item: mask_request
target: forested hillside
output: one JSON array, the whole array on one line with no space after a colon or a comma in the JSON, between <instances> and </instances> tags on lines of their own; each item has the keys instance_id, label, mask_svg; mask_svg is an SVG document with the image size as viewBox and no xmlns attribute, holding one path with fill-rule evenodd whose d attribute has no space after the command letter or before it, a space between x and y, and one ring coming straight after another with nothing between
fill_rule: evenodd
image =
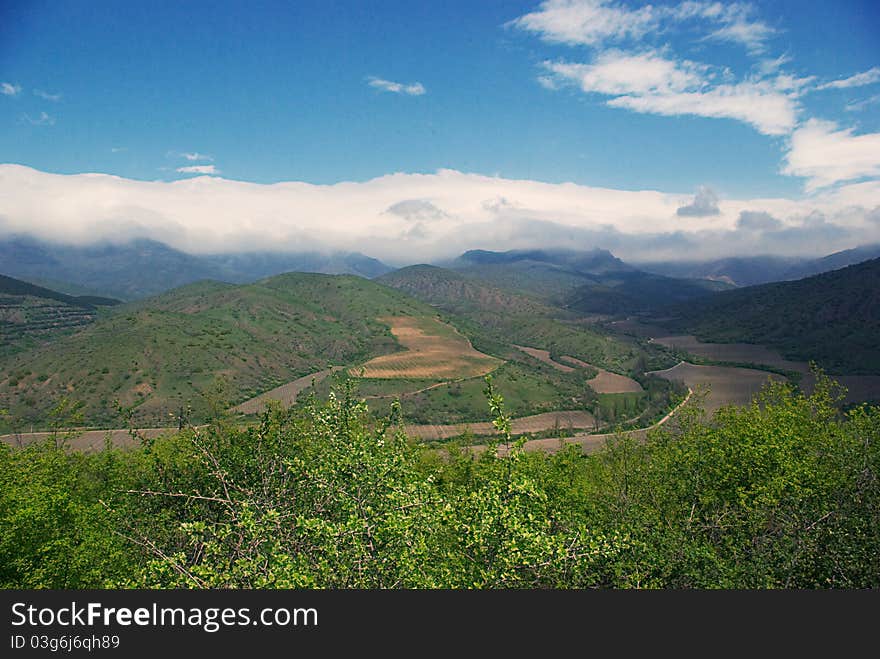
<instances>
[{"instance_id":1,"label":"forested hillside","mask_svg":"<svg viewBox=\"0 0 880 659\"><path fill-rule=\"evenodd\" d=\"M775 283L723 292L670 309L675 318L664 322L676 330L695 334L702 340L718 342L746 342L767 345L778 349L789 359L814 360L833 372L880 373L880 258L796 281Z\"/></svg>"}]
</instances>

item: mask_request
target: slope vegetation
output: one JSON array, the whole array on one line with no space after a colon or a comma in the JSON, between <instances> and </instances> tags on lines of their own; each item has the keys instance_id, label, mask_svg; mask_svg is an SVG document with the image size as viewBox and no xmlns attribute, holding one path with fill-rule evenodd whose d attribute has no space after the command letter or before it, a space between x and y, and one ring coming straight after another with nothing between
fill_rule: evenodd
<instances>
[{"instance_id":1,"label":"slope vegetation","mask_svg":"<svg viewBox=\"0 0 880 659\"><path fill-rule=\"evenodd\" d=\"M209 281L193 284L146 301L125 305L74 335L5 359L0 370L0 403L19 423L45 425L49 410L64 396L84 402L85 421L95 424L119 424L115 401L134 409L134 420L141 425L167 425L189 407L191 420L203 418L215 407L242 401L284 383L335 364L352 364L402 349L385 324L376 318L386 316L431 316L435 311L399 292L358 277L299 274L287 274L242 287Z\"/></svg>"},{"instance_id":2,"label":"slope vegetation","mask_svg":"<svg viewBox=\"0 0 880 659\"><path fill-rule=\"evenodd\" d=\"M116 300L87 296L71 296L8 276L0 275L0 358L47 342L92 322L97 316L99 306L112 306L120 303Z\"/></svg>"},{"instance_id":3,"label":"slope vegetation","mask_svg":"<svg viewBox=\"0 0 880 659\"><path fill-rule=\"evenodd\" d=\"M827 369L837 372L862 373L880 373L880 262L879 258L859 264L796 281L775 283L723 292L710 298L675 307L672 311L676 318L666 323L673 329L695 334L700 340L716 342L749 342L774 347L789 359L814 360Z\"/></svg>"}]
</instances>

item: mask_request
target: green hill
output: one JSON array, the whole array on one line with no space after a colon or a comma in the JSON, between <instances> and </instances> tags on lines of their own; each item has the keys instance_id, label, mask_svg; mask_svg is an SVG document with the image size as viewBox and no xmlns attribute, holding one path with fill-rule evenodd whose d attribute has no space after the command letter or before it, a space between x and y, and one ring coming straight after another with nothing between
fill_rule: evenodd
<instances>
[{"instance_id":1,"label":"green hill","mask_svg":"<svg viewBox=\"0 0 880 659\"><path fill-rule=\"evenodd\" d=\"M712 293L731 288L727 283L707 280L679 279L637 271L608 274L583 284L570 292L564 297L563 307L584 312L616 315L655 310L670 304L707 297Z\"/></svg>"},{"instance_id":2,"label":"green hill","mask_svg":"<svg viewBox=\"0 0 880 659\"><path fill-rule=\"evenodd\" d=\"M404 291L448 313L457 315L462 322L469 323L477 337L474 344L476 348L510 359L522 359L522 352L510 346L516 344L549 350L553 355L573 355L593 365L624 374L629 373L644 350L631 339L611 334L596 326L578 322L577 317L569 312L526 296L508 291L473 276L436 267L419 265L401 269L378 278L379 282ZM493 342L493 345L479 344L480 340Z\"/></svg>"},{"instance_id":3,"label":"green hill","mask_svg":"<svg viewBox=\"0 0 880 659\"><path fill-rule=\"evenodd\" d=\"M89 309L99 306L114 306L122 303L119 300L91 295L73 296L62 293L18 279L0 274L0 295L17 296L27 296L57 301L72 306Z\"/></svg>"},{"instance_id":4,"label":"green hill","mask_svg":"<svg viewBox=\"0 0 880 659\"><path fill-rule=\"evenodd\" d=\"M0 275L0 357L7 356L47 342L92 322L97 316L97 307L118 305L120 301L107 298L88 296L72 296L8 276Z\"/></svg>"},{"instance_id":5,"label":"green hill","mask_svg":"<svg viewBox=\"0 0 880 659\"><path fill-rule=\"evenodd\" d=\"M531 296L515 293L501 288L477 277L435 266L423 264L405 267L381 276L376 281L405 292L427 303L457 314L498 313L528 313L542 315L547 315L552 312L547 306Z\"/></svg>"},{"instance_id":6,"label":"green hill","mask_svg":"<svg viewBox=\"0 0 880 659\"><path fill-rule=\"evenodd\" d=\"M137 424L166 425L187 405L192 407L192 420L204 418L210 411L212 397L222 399L222 403L236 403L288 381L334 364L351 364L400 349L387 326L376 319L383 316L433 315L437 312L402 293L355 276L334 276L296 273L278 276L242 287L214 282L199 282L141 302L125 305L72 335L0 361L0 405L22 424L46 425L47 413L64 395L84 403L85 420L90 424L118 424L114 401L133 407ZM215 392L217 378L224 382L225 391Z\"/></svg>"},{"instance_id":7,"label":"green hill","mask_svg":"<svg viewBox=\"0 0 880 659\"><path fill-rule=\"evenodd\" d=\"M880 258L796 281L775 283L722 292L712 297L677 306L670 311L676 316L665 323L674 330L692 333L702 340L717 342L748 342L776 347L789 359L814 360L833 372L864 373L880 373Z\"/></svg>"}]
</instances>

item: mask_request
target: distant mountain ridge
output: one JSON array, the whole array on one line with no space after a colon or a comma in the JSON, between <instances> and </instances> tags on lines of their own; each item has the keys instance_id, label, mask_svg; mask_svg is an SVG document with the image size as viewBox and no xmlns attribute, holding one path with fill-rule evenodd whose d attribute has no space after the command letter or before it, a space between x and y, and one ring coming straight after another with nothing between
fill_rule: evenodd
<instances>
[{"instance_id":1,"label":"distant mountain ridge","mask_svg":"<svg viewBox=\"0 0 880 659\"><path fill-rule=\"evenodd\" d=\"M66 282L78 287L84 287L127 300L139 299L197 281L211 279L235 283L246 283L274 275L292 271L328 274L353 274L369 279L393 269L377 260L358 253L332 253L305 252L292 254L266 252L212 255L191 255L154 240L139 239L123 244L101 244L86 246L65 245L46 242L23 236L0 238L0 263L7 274L23 279Z\"/></svg>"},{"instance_id":2,"label":"distant mountain ridge","mask_svg":"<svg viewBox=\"0 0 880 659\"><path fill-rule=\"evenodd\" d=\"M553 264L583 274L604 274L610 272L632 271L634 268L613 255L610 251L599 248L581 251L568 249L511 250L504 252L496 252L485 250L469 250L456 259L453 265L460 269L470 265L507 264L527 261Z\"/></svg>"},{"instance_id":3,"label":"distant mountain ridge","mask_svg":"<svg viewBox=\"0 0 880 659\"><path fill-rule=\"evenodd\" d=\"M636 264L643 270L657 274L674 277L714 279L727 282L737 286L750 286L779 281L791 281L856 264L871 259L880 257L880 244L869 244L818 258L785 257L768 255L733 257L702 261L646 262Z\"/></svg>"},{"instance_id":4,"label":"distant mountain ridge","mask_svg":"<svg viewBox=\"0 0 880 659\"><path fill-rule=\"evenodd\" d=\"M618 258L607 250L598 248L584 251L565 249L516 250L505 252L495 252L484 250L470 250L449 263L449 267L461 273L487 281L501 288L535 296L557 306L587 313L615 314L649 311L665 304L694 298L727 288L727 284L704 279L680 279L644 272Z\"/></svg>"}]
</instances>

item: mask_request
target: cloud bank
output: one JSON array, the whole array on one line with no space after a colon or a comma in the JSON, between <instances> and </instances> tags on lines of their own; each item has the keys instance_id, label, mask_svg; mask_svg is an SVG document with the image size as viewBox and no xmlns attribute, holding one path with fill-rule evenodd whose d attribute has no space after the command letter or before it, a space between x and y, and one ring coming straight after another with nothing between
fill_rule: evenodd
<instances>
[{"instance_id":1,"label":"cloud bank","mask_svg":"<svg viewBox=\"0 0 880 659\"><path fill-rule=\"evenodd\" d=\"M25 234L46 240L82 244L126 241L139 237L154 239L191 253L324 250L358 251L400 265L443 259L473 248L501 250L534 247L607 248L628 259L691 259L748 254L818 255L880 240L880 182L862 182L802 199L721 199L704 188L694 195L651 191L634 191L500 178L443 169L434 174L392 174L367 181L319 185L297 182L258 184L203 176L170 182L132 180L104 174L57 175L14 164L0 165L0 235ZM687 207L699 209L699 213L678 212Z\"/></svg>"}]
</instances>

